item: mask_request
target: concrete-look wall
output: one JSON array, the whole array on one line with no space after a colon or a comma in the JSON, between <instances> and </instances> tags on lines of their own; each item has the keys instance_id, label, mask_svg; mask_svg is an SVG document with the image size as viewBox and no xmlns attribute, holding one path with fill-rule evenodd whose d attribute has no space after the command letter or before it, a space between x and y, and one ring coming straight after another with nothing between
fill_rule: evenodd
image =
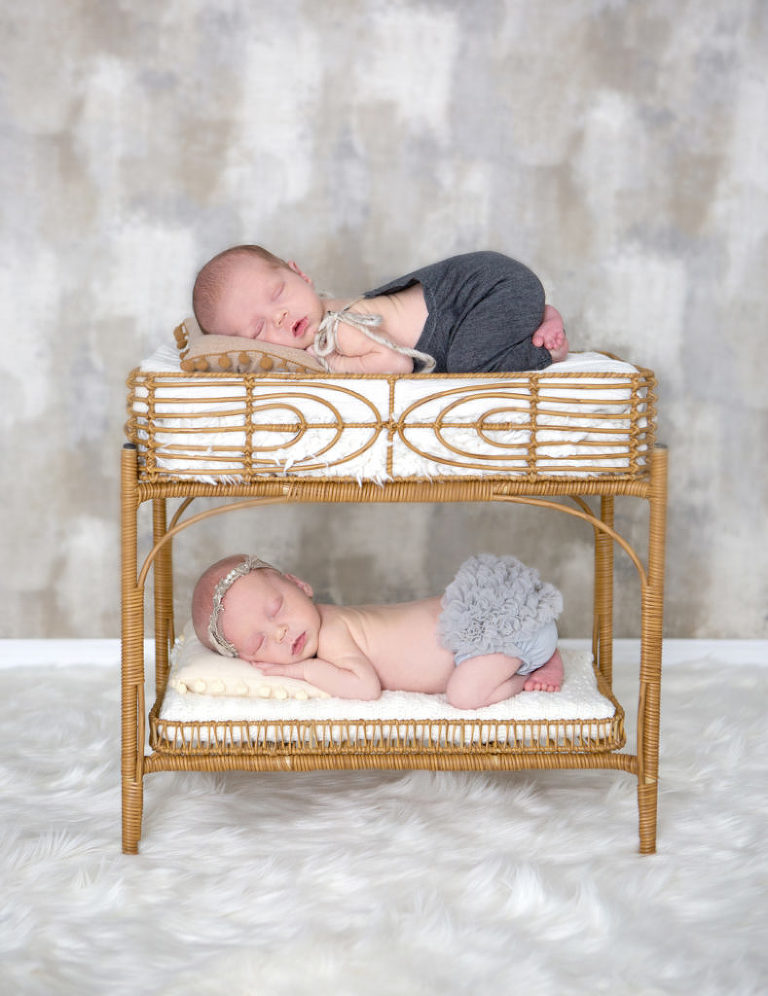
<instances>
[{"instance_id":1,"label":"concrete-look wall","mask_svg":"<svg viewBox=\"0 0 768 996\"><path fill-rule=\"evenodd\" d=\"M655 369L660 381L660 439L671 447L666 634L679 637L768 636L765 341L768 208L768 5L762 0L261 0L32 0L3 4L0 19L1 318L2 520L0 637L113 636L119 632L118 473L127 371L165 339L188 310L192 276L207 257L229 244L255 240L296 261L324 287L351 294L437 258L478 248L500 249L532 265L565 318L574 348L603 348ZM377 600L439 591L463 556L482 549L517 553L562 587L567 602L561 630L569 637L589 634L591 529L539 510L479 506L322 506L239 513L182 536L175 553L181 605L199 568L223 553L252 549L310 578L322 598ZM622 553L617 556L617 635L636 635L638 586ZM642 546L645 510L618 501L617 525Z\"/></svg>"}]
</instances>

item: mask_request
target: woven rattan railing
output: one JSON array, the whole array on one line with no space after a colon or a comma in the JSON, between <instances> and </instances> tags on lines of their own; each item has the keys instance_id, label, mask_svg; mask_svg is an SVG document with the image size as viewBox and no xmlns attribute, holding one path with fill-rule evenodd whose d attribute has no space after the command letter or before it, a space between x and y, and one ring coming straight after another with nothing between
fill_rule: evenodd
<instances>
[{"instance_id":1,"label":"woven rattan railing","mask_svg":"<svg viewBox=\"0 0 768 996\"><path fill-rule=\"evenodd\" d=\"M426 720L412 719L377 721L368 720L261 720L188 722L160 718L155 708L150 715L150 746L163 754L183 756L216 755L221 753L271 757L288 754L322 754L332 756L356 755L361 757L436 752L452 754L546 753L559 754L587 753L617 750L624 745L624 711L611 695L616 709L614 716L604 719L486 721L481 723L450 720Z\"/></svg>"},{"instance_id":2,"label":"woven rattan railing","mask_svg":"<svg viewBox=\"0 0 768 996\"><path fill-rule=\"evenodd\" d=\"M205 480L214 483L245 485L270 478L360 481L360 459L381 459L375 473L382 478L437 479L520 476L531 482L596 477L627 481L646 479L648 456L655 442L655 379L652 371L641 369L634 374L555 372L550 368L541 372L493 375L415 375L323 376L285 375L268 377L219 373L154 373L135 369L129 377L127 437L139 447L140 482ZM396 389L406 380L426 392L406 405L396 398ZM405 467L410 452L428 468L423 475L404 474L394 463L398 458Z\"/></svg>"}]
</instances>

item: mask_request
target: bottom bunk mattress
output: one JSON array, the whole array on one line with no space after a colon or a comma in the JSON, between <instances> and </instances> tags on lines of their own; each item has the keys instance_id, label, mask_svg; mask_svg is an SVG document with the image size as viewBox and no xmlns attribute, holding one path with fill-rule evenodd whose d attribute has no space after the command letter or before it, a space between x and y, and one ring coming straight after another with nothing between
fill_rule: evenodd
<instances>
[{"instance_id":1,"label":"bottom bunk mattress","mask_svg":"<svg viewBox=\"0 0 768 996\"><path fill-rule=\"evenodd\" d=\"M450 706L444 696L386 690L376 701L332 698L307 683L283 678L266 678L244 661L225 659L202 648L189 624L173 649L168 687L150 714L150 743L155 752L183 754L268 753L353 753L382 754L432 751L483 752L588 752L616 750L624 744L623 710L594 670L591 651L563 649L564 683L559 693L524 692L515 697L478 710L460 710Z\"/></svg>"}]
</instances>

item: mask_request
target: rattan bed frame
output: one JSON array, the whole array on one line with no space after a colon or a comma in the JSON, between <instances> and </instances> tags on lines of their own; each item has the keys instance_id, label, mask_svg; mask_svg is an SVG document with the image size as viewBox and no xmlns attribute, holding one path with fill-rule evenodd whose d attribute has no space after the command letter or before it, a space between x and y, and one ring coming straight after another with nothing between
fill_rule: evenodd
<instances>
[{"instance_id":1,"label":"rattan bed frame","mask_svg":"<svg viewBox=\"0 0 768 996\"><path fill-rule=\"evenodd\" d=\"M128 419L121 471L122 566L122 735L123 851L136 853L141 832L144 775L157 771L300 771L318 769L395 769L424 768L432 770L618 769L636 776L641 853L655 851L667 470L666 448L655 444L655 377L644 368L631 378L632 403L627 414L627 460L623 467L606 466L598 443L592 444L594 457L574 468L572 460L559 475L540 471L537 462L537 408L540 377L558 376L550 369L540 373L474 376L478 390L490 395L495 414L504 409L496 394L499 383L529 399L529 437L522 455L524 470L444 476L373 481L279 472L254 449L251 418L267 395L271 406L283 383L309 385L323 378L292 375L263 377L220 373L151 374L137 368L129 377ZM162 720L160 711L169 675L169 653L174 642L172 542L181 531L209 517L239 509L275 503L332 502L480 502L524 503L553 509L588 522L594 529L594 604L592 644L599 689L613 700L617 710L607 734L573 724L565 741L553 738L546 722L522 739L512 728L497 730L480 744L460 736L458 745L441 728L425 743L399 728L381 728L369 739L354 735L359 725L352 713L343 735L332 740L321 724L293 723L300 735L286 738L238 723L192 724L183 739ZM186 390L202 383L223 387L235 383L244 390L246 429L239 476L209 474L201 481L191 470L164 470L159 395L183 402ZM613 624L613 543L627 552L639 575L641 591L641 643L636 754L624 752L624 714L611 693ZM648 502L648 544L645 562L614 528L614 501L618 495ZM155 658L155 702L148 714L145 703L144 642L144 598L150 572L153 578ZM139 558L140 507L152 502L153 545L142 562ZM386 381L392 394L398 376L376 375L369 377L333 377L364 395L367 380ZM389 416L374 429L391 440L404 437L402 421ZM191 501L204 495L222 502L198 514L184 517ZM479 437L489 438L487 421L474 425ZM180 500L169 520L168 501ZM578 400L573 398L572 419L579 416ZM456 452L457 466L470 456ZM230 466L232 446L226 445L226 461ZM298 418L297 436L307 428Z\"/></svg>"}]
</instances>

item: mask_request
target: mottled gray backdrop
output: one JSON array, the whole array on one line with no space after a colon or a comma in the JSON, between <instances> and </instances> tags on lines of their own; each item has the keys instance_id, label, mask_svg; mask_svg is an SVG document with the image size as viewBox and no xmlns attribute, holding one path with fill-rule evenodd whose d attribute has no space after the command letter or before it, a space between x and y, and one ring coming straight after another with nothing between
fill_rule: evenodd
<instances>
[{"instance_id":1,"label":"mottled gray backdrop","mask_svg":"<svg viewBox=\"0 0 768 996\"><path fill-rule=\"evenodd\" d=\"M0 16L0 166L2 170L1 353L3 527L0 637L116 636L119 631L118 473L127 371L164 340L187 311L192 275L207 257L229 244L256 240L299 262L323 287L349 294L446 255L481 248L503 250L536 268L566 321L574 347L607 349L655 369L660 379L660 437L671 449L666 635L677 637L768 637L766 539L766 277L768 273L768 5L762 0L291 0L3 0ZM323 598L390 599L439 591L469 551L517 552L565 590L564 635L589 634L591 529L574 520L537 510L467 506L320 506L236 514L185 534L176 549L180 604L187 600L195 572L219 554L252 549L308 577ZM638 587L625 555L617 554L617 633L636 636ZM632 541L643 542L644 516L626 500L618 503L618 524Z\"/></svg>"}]
</instances>

